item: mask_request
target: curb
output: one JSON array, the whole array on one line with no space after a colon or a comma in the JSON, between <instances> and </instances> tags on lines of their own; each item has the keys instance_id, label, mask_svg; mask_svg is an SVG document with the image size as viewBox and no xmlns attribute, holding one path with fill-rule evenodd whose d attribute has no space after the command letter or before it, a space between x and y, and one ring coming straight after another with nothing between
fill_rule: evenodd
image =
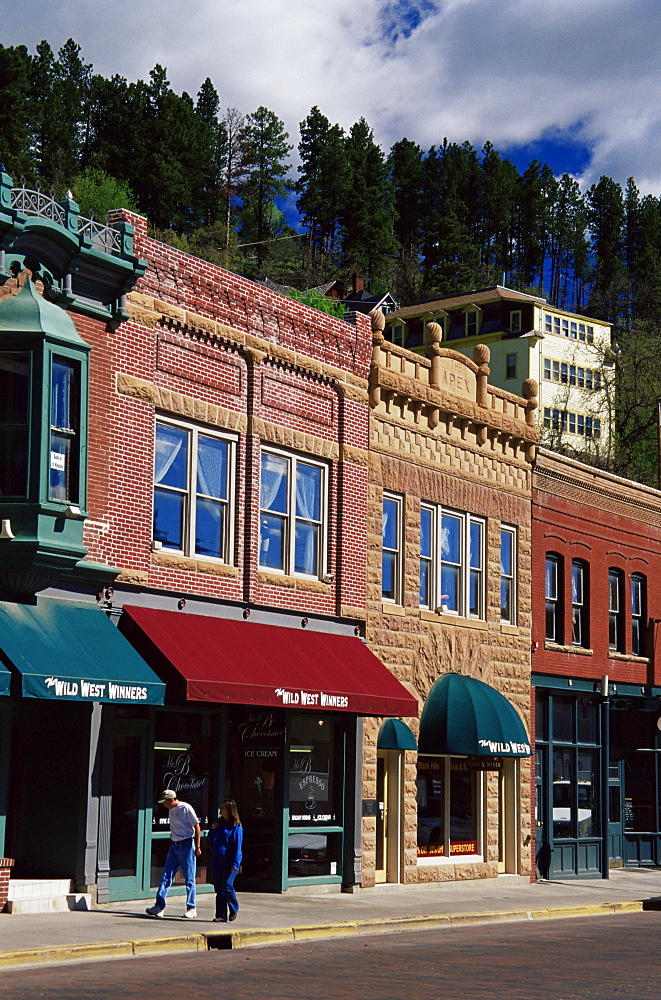
<instances>
[{"instance_id":1,"label":"curb","mask_svg":"<svg viewBox=\"0 0 661 1000\"><path fill-rule=\"evenodd\" d=\"M644 901L626 901L531 910L527 909L500 911L384 918L290 927L239 930L226 933L204 933L113 942L100 942L76 945L51 946L0 953L0 968L16 968L77 961L107 960L135 957L145 957L172 952L229 950L373 934L382 934L503 921L544 920L639 912L645 909Z\"/></svg>"}]
</instances>

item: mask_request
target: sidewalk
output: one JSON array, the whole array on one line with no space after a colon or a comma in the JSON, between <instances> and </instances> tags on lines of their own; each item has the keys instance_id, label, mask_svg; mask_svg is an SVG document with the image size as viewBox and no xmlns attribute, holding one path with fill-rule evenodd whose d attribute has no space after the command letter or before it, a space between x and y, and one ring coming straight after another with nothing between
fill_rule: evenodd
<instances>
[{"instance_id":1,"label":"sidewalk","mask_svg":"<svg viewBox=\"0 0 661 1000\"><path fill-rule=\"evenodd\" d=\"M447 928L470 921L549 919L600 914L638 912L643 908L661 906L661 869L614 869L609 879L528 883L527 879L503 876L496 879L413 886L383 886L351 894L278 895L268 894L239 894L241 908L237 921L231 925L212 923L214 894L198 895L198 920L182 919L185 898L174 896L162 919L149 918L144 911L150 900L112 904L102 910L59 914L17 915L0 914L0 967L8 968L47 963L135 956L177 951L244 947L370 933L382 933L434 927Z\"/></svg>"}]
</instances>

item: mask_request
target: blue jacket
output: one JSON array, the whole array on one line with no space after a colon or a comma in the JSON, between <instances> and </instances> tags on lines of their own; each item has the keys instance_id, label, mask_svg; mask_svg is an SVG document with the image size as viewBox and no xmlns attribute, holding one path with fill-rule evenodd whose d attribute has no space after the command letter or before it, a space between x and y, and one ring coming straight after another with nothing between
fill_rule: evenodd
<instances>
[{"instance_id":1,"label":"blue jacket","mask_svg":"<svg viewBox=\"0 0 661 1000\"><path fill-rule=\"evenodd\" d=\"M211 850L212 867L216 869L228 867L238 869L242 860L243 829L241 825L228 824L221 819L218 827L209 830L208 836Z\"/></svg>"}]
</instances>

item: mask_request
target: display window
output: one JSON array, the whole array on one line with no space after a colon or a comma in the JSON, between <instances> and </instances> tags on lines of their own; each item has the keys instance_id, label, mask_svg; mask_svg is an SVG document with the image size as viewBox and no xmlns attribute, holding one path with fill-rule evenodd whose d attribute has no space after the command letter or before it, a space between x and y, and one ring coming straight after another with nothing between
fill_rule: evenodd
<instances>
[{"instance_id":1,"label":"display window","mask_svg":"<svg viewBox=\"0 0 661 1000\"><path fill-rule=\"evenodd\" d=\"M482 773L472 769L464 758L422 756L418 757L417 784L418 825L417 830L417 859L458 859L469 856L473 858L481 853L481 819Z\"/></svg>"}]
</instances>

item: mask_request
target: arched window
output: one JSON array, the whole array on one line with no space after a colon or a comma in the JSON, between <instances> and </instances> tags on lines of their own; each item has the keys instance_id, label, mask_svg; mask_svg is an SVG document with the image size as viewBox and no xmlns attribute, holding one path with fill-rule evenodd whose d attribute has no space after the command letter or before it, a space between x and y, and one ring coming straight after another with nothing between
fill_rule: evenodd
<instances>
[{"instance_id":1,"label":"arched window","mask_svg":"<svg viewBox=\"0 0 661 1000\"><path fill-rule=\"evenodd\" d=\"M631 652L635 655L646 656L645 632L646 600L646 578L640 574L633 574L631 578Z\"/></svg>"},{"instance_id":2,"label":"arched window","mask_svg":"<svg viewBox=\"0 0 661 1000\"><path fill-rule=\"evenodd\" d=\"M589 611L588 572L587 565L579 560L573 560L572 565L572 645L589 648Z\"/></svg>"},{"instance_id":3,"label":"arched window","mask_svg":"<svg viewBox=\"0 0 661 1000\"><path fill-rule=\"evenodd\" d=\"M560 556L548 552L546 558L545 585L546 619L545 636L547 640L561 644L564 640L564 634L562 626L562 575L561 571L562 563Z\"/></svg>"},{"instance_id":4,"label":"arched window","mask_svg":"<svg viewBox=\"0 0 661 1000\"><path fill-rule=\"evenodd\" d=\"M625 639L623 585L623 575L620 570L612 568L609 571L609 650L625 652Z\"/></svg>"}]
</instances>

